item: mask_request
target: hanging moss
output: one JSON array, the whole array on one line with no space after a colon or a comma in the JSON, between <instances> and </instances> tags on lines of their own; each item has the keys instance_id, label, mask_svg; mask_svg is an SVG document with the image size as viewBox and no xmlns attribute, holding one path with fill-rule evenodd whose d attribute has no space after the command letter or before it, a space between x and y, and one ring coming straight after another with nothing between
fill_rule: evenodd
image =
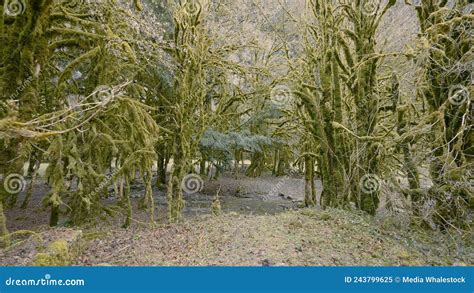
<instances>
[{"instance_id":1,"label":"hanging moss","mask_svg":"<svg viewBox=\"0 0 474 293\"><path fill-rule=\"evenodd\" d=\"M430 188L424 201L436 203L434 208L436 212L435 223L445 228L452 226L466 228L468 221L465 216L469 205L469 199L472 195L472 190L466 187L471 179L472 162L467 158L472 155L472 126L472 71L467 64L472 61L472 49L474 45L474 40L468 31L473 29L474 15L466 9L469 5L468 1L455 1L455 6L450 6L447 1L434 2L430 1L424 1L416 7L422 35L420 39L421 47L425 52L422 56L428 56L421 66L420 88L419 94L429 105L427 116L433 118L429 120L430 130L430 171L434 186Z\"/></svg>"},{"instance_id":2,"label":"hanging moss","mask_svg":"<svg viewBox=\"0 0 474 293\"><path fill-rule=\"evenodd\" d=\"M376 75L381 55L376 52L375 34L381 18L396 2L390 1L381 8L379 13L371 14L364 13L364 1L345 3L329 3L325 1L311 1L309 4L318 27L308 26L305 46L309 65L306 69L307 74L299 95L312 122L308 127L319 147L318 166L323 184L322 199L322 206L345 207L351 201L356 203L359 208L373 215L379 203L378 189L368 194L360 188L360 180L367 175L380 174L381 148L376 139L379 109L377 92L379 85ZM356 121L355 126L343 126L348 120ZM313 72L317 72L316 79ZM351 106L345 108L344 104ZM318 44L317 48L312 44Z\"/></svg>"}]
</instances>

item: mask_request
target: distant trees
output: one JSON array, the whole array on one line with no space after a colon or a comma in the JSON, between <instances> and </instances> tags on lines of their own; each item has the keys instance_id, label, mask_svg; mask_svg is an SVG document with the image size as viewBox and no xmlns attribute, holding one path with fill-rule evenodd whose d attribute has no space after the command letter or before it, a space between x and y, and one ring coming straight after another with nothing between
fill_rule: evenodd
<instances>
[{"instance_id":1,"label":"distant trees","mask_svg":"<svg viewBox=\"0 0 474 293\"><path fill-rule=\"evenodd\" d=\"M241 70L237 64L227 59L240 46L232 44L232 40L228 43L219 43L209 31L206 25L206 21L212 7L207 1L185 1L173 7L174 33L171 44L171 51L177 66L174 78L174 95L168 99L161 99L161 105L170 109L167 127L172 135L168 144L171 148L170 156L173 160L172 170L169 175L167 186L168 212L168 217L171 222L180 221L184 205L182 185L185 175L195 171L194 160L197 156L202 135L210 128L229 124L221 119L233 119L235 107L241 97L234 94L234 88L229 83L229 78L234 75L238 75ZM207 159L205 152L201 151L201 161L205 163Z\"/></svg>"}]
</instances>

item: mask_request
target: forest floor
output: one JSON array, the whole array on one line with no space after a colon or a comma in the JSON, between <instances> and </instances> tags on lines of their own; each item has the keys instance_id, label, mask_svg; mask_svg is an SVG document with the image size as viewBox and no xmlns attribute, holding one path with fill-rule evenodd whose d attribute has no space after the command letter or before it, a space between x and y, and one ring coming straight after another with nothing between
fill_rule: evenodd
<instances>
[{"instance_id":1,"label":"forest floor","mask_svg":"<svg viewBox=\"0 0 474 293\"><path fill-rule=\"evenodd\" d=\"M459 260L441 255L444 247L430 247L421 242L421 237L413 235L409 238L402 238L401 234L388 232L372 224L369 218L349 212L338 210L327 210L303 209L272 215L245 215L234 213L217 216L203 216L179 225L169 225L154 229L117 230L100 235L94 234L97 238L89 241L83 255L76 260L75 265L90 265L213 266L310 266L368 266L391 265L395 266L432 265L468 265L468 259Z\"/></svg>"},{"instance_id":2,"label":"forest floor","mask_svg":"<svg viewBox=\"0 0 474 293\"><path fill-rule=\"evenodd\" d=\"M123 216L106 222L102 221L99 225L68 228L66 222L62 222L62 227L54 229L47 227L48 211L41 207L41 193L46 192L43 182L39 183L28 209L13 208L7 211L10 231L25 230L36 231L42 238L42 244L34 237L0 253L0 265L29 265L35 253L50 239L82 229L82 252L72 260L72 265L163 265L194 266L223 265L256 266L355 265L473 265L473 245L461 245L458 237L432 231L412 230L408 227L394 226L357 212L329 209L323 211L317 208L302 209L303 182L301 178L264 176L259 178L236 177L226 174L216 181L206 181L201 193L186 196L186 207L183 223L166 224L166 208L164 192L156 187L154 191L157 208L158 224L152 228L147 224L148 214L135 208L133 225L127 229L120 228ZM222 213L219 217L210 215L210 203L220 187ZM135 195L143 194L143 186L137 183L132 190ZM112 202L113 198L103 200ZM135 207L138 200L134 199Z\"/></svg>"}]
</instances>

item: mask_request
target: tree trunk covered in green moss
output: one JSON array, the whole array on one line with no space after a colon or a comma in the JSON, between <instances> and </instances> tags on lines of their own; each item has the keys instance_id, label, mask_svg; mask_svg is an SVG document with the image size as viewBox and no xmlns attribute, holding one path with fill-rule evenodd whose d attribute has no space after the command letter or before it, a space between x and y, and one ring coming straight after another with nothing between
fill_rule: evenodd
<instances>
[{"instance_id":1,"label":"tree trunk covered in green moss","mask_svg":"<svg viewBox=\"0 0 474 293\"><path fill-rule=\"evenodd\" d=\"M59 205L57 204L52 204L51 207L49 223L50 228L58 225L59 217Z\"/></svg>"},{"instance_id":2,"label":"tree trunk covered in green moss","mask_svg":"<svg viewBox=\"0 0 474 293\"><path fill-rule=\"evenodd\" d=\"M179 157L175 156L174 158L172 170L168 181L167 188L168 215L168 220L172 223L180 222L182 219L182 212L184 208L185 203L183 197L183 192L182 188L183 180L186 172L184 167L186 163L182 161Z\"/></svg>"},{"instance_id":3,"label":"tree trunk covered in green moss","mask_svg":"<svg viewBox=\"0 0 474 293\"><path fill-rule=\"evenodd\" d=\"M120 203L122 207L125 211L125 221L123 225L122 226L123 228L127 228L131 225L133 209L132 211L132 205L130 197L131 196L130 191L130 179L128 175L124 176L122 191L123 189L123 193L121 199L121 203Z\"/></svg>"},{"instance_id":4,"label":"tree trunk covered in green moss","mask_svg":"<svg viewBox=\"0 0 474 293\"><path fill-rule=\"evenodd\" d=\"M153 196L152 183L152 173L150 172L146 172L143 176L145 187L145 194L144 196L147 208L149 209L150 217L150 222L151 224L155 224L155 205Z\"/></svg>"},{"instance_id":5,"label":"tree trunk covered in green moss","mask_svg":"<svg viewBox=\"0 0 474 293\"><path fill-rule=\"evenodd\" d=\"M5 248L9 246L10 244L10 238L9 233L7 227L7 220L5 214L4 215L3 203L4 202L0 201L0 248Z\"/></svg>"},{"instance_id":6,"label":"tree trunk covered in green moss","mask_svg":"<svg viewBox=\"0 0 474 293\"><path fill-rule=\"evenodd\" d=\"M397 132L399 136L403 136L407 133L410 121L408 121L409 114L410 108L408 103L403 103L400 95L399 82L397 75L393 72L390 88L390 97L392 101L392 108L397 124ZM403 166L406 173L410 189L415 190L420 189L419 174L417 167L414 162L412 154L410 142L404 140L397 146L399 150L403 156ZM415 198L414 200L416 201L419 199Z\"/></svg>"},{"instance_id":7,"label":"tree trunk covered in green moss","mask_svg":"<svg viewBox=\"0 0 474 293\"><path fill-rule=\"evenodd\" d=\"M316 205L316 192L314 180L314 159L312 156L308 155L304 157L305 171L305 188L304 192L305 194L305 198L304 203L306 207L311 207Z\"/></svg>"},{"instance_id":8,"label":"tree trunk covered in green moss","mask_svg":"<svg viewBox=\"0 0 474 293\"><path fill-rule=\"evenodd\" d=\"M315 79L302 85L302 90L299 94L311 121L309 128L319 146L318 164L323 185L321 200L323 206L341 207L347 205L349 201L354 201L359 208L373 215L379 203L379 190L372 190L369 194L362 189L359 183L366 175L374 176L380 173L380 143L375 138L379 109L377 91L378 81L376 77L380 55L375 50L376 46L375 37L381 16L395 3L391 0L372 14L365 11L366 0L338 3L314 0L309 2L316 25L308 25L308 34L305 38L307 55L309 77ZM351 125L344 126L355 119L355 128ZM315 49L313 43L318 44Z\"/></svg>"},{"instance_id":9,"label":"tree trunk covered in green moss","mask_svg":"<svg viewBox=\"0 0 474 293\"><path fill-rule=\"evenodd\" d=\"M246 172L246 176L251 177L259 177L262 173L265 167L265 157L264 153L258 152L257 152L252 155L251 162L250 166L247 168Z\"/></svg>"},{"instance_id":10,"label":"tree trunk covered in green moss","mask_svg":"<svg viewBox=\"0 0 474 293\"><path fill-rule=\"evenodd\" d=\"M323 185L323 189L321 197L321 203L323 207L334 206L342 206L347 195L347 182L344 181L344 175L346 167L344 160L344 147L345 143L341 136L340 131L336 131L333 126L333 121L341 122L343 114L342 111L342 97L339 79L339 73L335 49L338 43L336 36L332 33L336 26L334 20L333 9L332 5L323 1L313 1L314 16L318 19L320 26L317 31L312 29L313 38L318 39L320 44L318 58L312 61L314 64L310 70L314 77L314 86L313 90L307 89L305 94L303 94L303 102L308 113L312 119L311 130L313 132L314 138L319 144L319 153L318 164Z\"/></svg>"},{"instance_id":11,"label":"tree trunk covered in green moss","mask_svg":"<svg viewBox=\"0 0 474 293\"><path fill-rule=\"evenodd\" d=\"M424 54L420 55L421 82L418 89L420 96L429 104L427 116L431 119L425 122L429 127L430 152L429 153L431 178L434 184L427 192L429 200L435 202L436 217L434 217L436 224L449 229L453 226L464 228L469 226L468 209L472 208L472 175L474 150L473 117L472 97L474 92L473 81L473 55L474 40L472 33L474 26L474 16L471 1L463 0L458 0L453 3L446 1L423 1L416 8L421 28L420 43Z\"/></svg>"},{"instance_id":12,"label":"tree trunk covered in green moss","mask_svg":"<svg viewBox=\"0 0 474 293\"><path fill-rule=\"evenodd\" d=\"M272 175L276 176L277 174L278 166L280 159L279 160L280 155L280 151L281 150L277 149L274 151L273 162Z\"/></svg>"},{"instance_id":13,"label":"tree trunk covered in green moss","mask_svg":"<svg viewBox=\"0 0 474 293\"><path fill-rule=\"evenodd\" d=\"M13 115L24 121L31 119L38 113L38 94L37 90L38 84L37 80L39 72L44 64L45 58L44 48L46 43L43 37L44 29L47 23L53 0L30 0L26 6L24 13L16 16L8 16L4 11L4 0L0 4L1 26L0 31L1 35L0 66L0 107L0 119ZM14 138L10 140L0 139L0 173L6 176L13 173L22 174L21 170L26 156L22 149L25 145L24 139ZM0 191L0 201L4 202L9 195L16 199L16 194L10 195L3 189L3 179ZM7 230L1 229L0 237L4 236ZM4 217L2 208L0 217ZM14 105L16 99L19 103Z\"/></svg>"},{"instance_id":14,"label":"tree trunk covered in green moss","mask_svg":"<svg viewBox=\"0 0 474 293\"><path fill-rule=\"evenodd\" d=\"M428 103L430 113L441 113L436 121L431 134L432 150L431 176L436 184L443 184L448 180L456 180L451 173L454 169L461 168L466 165L468 157L474 155L472 132L472 111L471 106L473 89L472 84L472 73L473 69L472 50L474 43L472 35L474 17L472 13L463 13L470 3L466 0L458 0L452 9L446 1L439 2L425 1L417 7L417 11L423 37L422 41L426 42L426 48L429 58L423 63L426 85L420 87L420 93Z\"/></svg>"},{"instance_id":15,"label":"tree trunk covered in green moss","mask_svg":"<svg viewBox=\"0 0 474 293\"><path fill-rule=\"evenodd\" d=\"M168 153L166 149L167 145L163 144L157 146L157 180L156 184L158 188L159 187L166 184L166 174L169 157L168 158Z\"/></svg>"},{"instance_id":16,"label":"tree trunk covered in green moss","mask_svg":"<svg viewBox=\"0 0 474 293\"><path fill-rule=\"evenodd\" d=\"M233 171L234 175L237 175L240 170L243 170L244 160L243 151L238 149L234 151L234 167L233 165L234 170Z\"/></svg>"},{"instance_id":17,"label":"tree trunk covered in green moss","mask_svg":"<svg viewBox=\"0 0 474 293\"><path fill-rule=\"evenodd\" d=\"M351 91L356 107L356 133L359 137L368 136L373 136L375 128L378 122L378 113L379 111L378 98L375 90L376 86L376 74L378 59L374 57L376 44L375 39L376 27L372 24L376 16L368 16L364 15L362 8L356 9L357 16L361 18L358 24L354 19L354 34L356 38L353 43L355 47L353 56L354 62L359 65L353 69L356 81L354 87ZM359 158L357 163L358 167L354 177L355 182L359 182L364 176L372 174L378 174L380 161L379 154L379 145L370 140L366 141L356 140L356 149L359 153ZM354 186L360 197L359 206L361 209L371 214L375 214L379 201L379 190L368 193L360 189L360 183Z\"/></svg>"}]
</instances>

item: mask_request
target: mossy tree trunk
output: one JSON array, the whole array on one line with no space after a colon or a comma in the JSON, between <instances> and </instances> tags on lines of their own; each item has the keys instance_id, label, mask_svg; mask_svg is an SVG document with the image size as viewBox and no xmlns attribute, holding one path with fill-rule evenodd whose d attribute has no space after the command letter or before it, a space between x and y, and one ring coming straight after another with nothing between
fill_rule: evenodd
<instances>
[{"instance_id":1,"label":"mossy tree trunk","mask_svg":"<svg viewBox=\"0 0 474 293\"><path fill-rule=\"evenodd\" d=\"M311 156L307 155L304 159L305 167L305 198L304 203L306 207L311 207L316 205L316 193L314 179L314 158Z\"/></svg>"},{"instance_id":2,"label":"mossy tree trunk","mask_svg":"<svg viewBox=\"0 0 474 293\"><path fill-rule=\"evenodd\" d=\"M0 28L2 47L0 51L0 100L1 104L0 111L0 118L14 115L25 121L34 117L38 111L38 105L37 80L39 72L45 61L44 48L45 42L43 36L53 0L30 0L26 6L24 13L16 16L8 16L4 11L5 0L1 0L0 5ZM6 175L20 172L27 154L23 153L25 145L24 139L14 138L8 141L0 138L0 173ZM10 195L4 189L0 187L0 200L5 203L5 199L10 196L16 198L16 194ZM6 232L1 229L0 238ZM18 104L14 106L14 100L18 100ZM0 217L4 218L2 209Z\"/></svg>"},{"instance_id":3,"label":"mossy tree trunk","mask_svg":"<svg viewBox=\"0 0 474 293\"><path fill-rule=\"evenodd\" d=\"M251 177L259 177L264 169L265 165L265 157L264 153L259 152L255 152L252 156L250 165L246 171L246 176Z\"/></svg>"},{"instance_id":4,"label":"mossy tree trunk","mask_svg":"<svg viewBox=\"0 0 474 293\"><path fill-rule=\"evenodd\" d=\"M473 116L472 98L474 91L472 76L473 69L472 48L474 47L472 1L464 0L450 1L422 1L416 8L421 29L420 42L425 53L420 56L421 81L419 85L419 94L429 106L426 120L422 126L429 127L430 152L429 153L431 178L434 184L427 192L428 199L435 202L435 223L449 229L453 226L464 228L469 226L468 210L472 208L472 158L474 154L474 139L472 134Z\"/></svg>"},{"instance_id":5,"label":"mossy tree trunk","mask_svg":"<svg viewBox=\"0 0 474 293\"><path fill-rule=\"evenodd\" d=\"M312 78L311 86L307 84L300 95L307 112L312 122L307 125L308 129L318 143L318 164L323 187L321 198L321 203L323 207L336 206L342 206L345 198L349 197L347 184L344 180L344 174L347 173L343 157L348 155L344 151L345 142L341 132L333 127L333 121L341 122L343 114L341 86L339 81L340 77L335 49L339 43L337 37L333 32L337 30L334 18L334 6L326 1L312 1L311 6L313 13L319 24L318 30L310 29L308 34L319 44L317 49L309 43L307 51L317 51L310 55L311 65L308 70Z\"/></svg>"},{"instance_id":6,"label":"mossy tree trunk","mask_svg":"<svg viewBox=\"0 0 474 293\"><path fill-rule=\"evenodd\" d=\"M278 167L280 159L279 160L280 155L280 151L281 150L277 149L274 151L273 162L272 175L276 176L277 174Z\"/></svg>"},{"instance_id":7,"label":"mossy tree trunk","mask_svg":"<svg viewBox=\"0 0 474 293\"><path fill-rule=\"evenodd\" d=\"M123 176L122 188L122 192L121 201L120 203L122 207L125 211L125 221L123 225L122 226L123 228L127 228L131 225L133 209L132 211L132 205L130 197L131 196L130 189L130 179L128 175Z\"/></svg>"},{"instance_id":8,"label":"mossy tree trunk","mask_svg":"<svg viewBox=\"0 0 474 293\"><path fill-rule=\"evenodd\" d=\"M0 248L5 248L9 246L10 244L10 238L9 233L7 227L7 221L6 217L4 213L3 204L3 203L0 199Z\"/></svg>"},{"instance_id":9,"label":"mossy tree trunk","mask_svg":"<svg viewBox=\"0 0 474 293\"><path fill-rule=\"evenodd\" d=\"M306 126L318 144L318 160L323 188L321 201L323 206L344 206L353 200L359 208L373 215L379 203L378 189L367 193L362 190L359 183L365 175L377 175L380 171L380 143L375 139L379 111L377 91L378 81L376 77L378 65L381 55L376 52L376 31L382 16L396 2L390 1L370 14L365 9L369 1L365 0L333 3L332 2L315 0L308 2L316 25L308 24L308 32L305 38L305 49L307 53L307 75L299 93L311 122ZM353 120L357 121L355 127L343 125Z\"/></svg>"},{"instance_id":10,"label":"mossy tree trunk","mask_svg":"<svg viewBox=\"0 0 474 293\"><path fill-rule=\"evenodd\" d=\"M390 93L392 101L392 109L396 119L397 127L397 132L400 137L404 136L407 133L409 125L408 117L410 116L408 113L410 110L409 104L403 103L400 94L398 78L395 73L392 76L392 82L390 90ZM409 141L404 140L397 146L403 157L403 168L407 175L410 190L416 190L420 188L419 173L412 156L411 145ZM413 200L417 201L418 197Z\"/></svg>"},{"instance_id":11,"label":"mossy tree trunk","mask_svg":"<svg viewBox=\"0 0 474 293\"><path fill-rule=\"evenodd\" d=\"M157 146L157 178L156 185L157 187L161 187L162 185L166 184L166 174L168 162L168 157L166 149L166 144L161 144Z\"/></svg>"},{"instance_id":12,"label":"mossy tree trunk","mask_svg":"<svg viewBox=\"0 0 474 293\"><path fill-rule=\"evenodd\" d=\"M186 173L185 167L185 163L179 157L174 157L174 165L171 172L167 187L168 216L169 221L173 223L181 221L182 217L182 212L184 208L185 203L183 197L182 182L184 177Z\"/></svg>"}]
</instances>

